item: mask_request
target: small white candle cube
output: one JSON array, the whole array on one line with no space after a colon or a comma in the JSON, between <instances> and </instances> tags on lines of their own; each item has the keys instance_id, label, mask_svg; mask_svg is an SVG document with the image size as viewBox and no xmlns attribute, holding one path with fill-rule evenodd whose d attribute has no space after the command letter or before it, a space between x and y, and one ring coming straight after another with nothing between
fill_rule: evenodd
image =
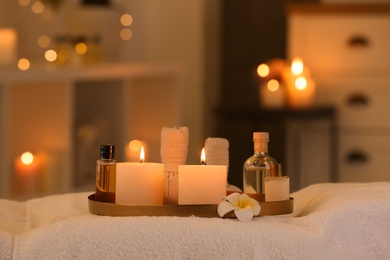
<instances>
[{"instance_id":1,"label":"small white candle cube","mask_svg":"<svg viewBox=\"0 0 390 260\"><path fill-rule=\"evenodd\" d=\"M265 200L266 202L275 201L284 201L289 199L290 195L290 184L289 177L287 176L284 176L280 177L269 177L265 178Z\"/></svg>"},{"instance_id":2,"label":"small white candle cube","mask_svg":"<svg viewBox=\"0 0 390 260\"><path fill-rule=\"evenodd\" d=\"M223 165L178 165L178 204L182 205L185 204L219 204L226 195L227 177L227 166Z\"/></svg>"}]
</instances>

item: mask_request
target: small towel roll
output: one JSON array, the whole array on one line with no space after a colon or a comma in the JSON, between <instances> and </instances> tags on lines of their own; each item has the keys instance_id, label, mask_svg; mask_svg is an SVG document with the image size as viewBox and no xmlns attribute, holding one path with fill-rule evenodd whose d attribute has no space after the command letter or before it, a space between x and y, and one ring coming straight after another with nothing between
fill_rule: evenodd
<instances>
[{"instance_id":1,"label":"small towel roll","mask_svg":"<svg viewBox=\"0 0 390 260\"><path fill-rule=\"evenodd\" d=\"M225 165L229 168L229 143L227 139L223 138L212 138L210 137L206 139L205 144L206 161L208 165Z\"/></svg>"},{"instance_id":2,"label":"small towel roll","mask_svg":"<svg viewBox=\"0 0 390 260\"><path fill-rule=\"evenodd\" d=\"M189 134L188 127L175 127L173 128L163 127L161 134L161 159L164 166L164 170L167 172L178 172L178 165L184 165L186 162L188 150Z\"/></svg>"}]
</instances>

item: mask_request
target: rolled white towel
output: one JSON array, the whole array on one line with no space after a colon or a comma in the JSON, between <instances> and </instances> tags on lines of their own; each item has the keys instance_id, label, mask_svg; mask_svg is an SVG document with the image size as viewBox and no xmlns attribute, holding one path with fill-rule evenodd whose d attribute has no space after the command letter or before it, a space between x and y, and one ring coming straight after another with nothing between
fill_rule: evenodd
<instances>
[{"instance_id":1,"label":"rolled white towel","mask_svg":"<svg viewBox=\"0 0 390 260\"><path fill-rule=\"evenodd\" d=\"M206 161L208 165L225 165L229 168L229 143L227 139L223 138L212 138L210 137L206 139L205 144Z\"/></svg>"},{"instance_id":2,"label":"rolled white towel","mask_svg":"<svg viewBox=\"0 0 390 260\"><path fill-rule=\"evenodd\" d=\"M161 134L161 159L164 166L164 204L177 204L178 200L178 166L186 164L187 154L188 150L189 132L187 127L175 127L173 128L163 127Z\"/></svg>"},{"instance_id":3,"label":"rolled white towel","mask_svg":"<svg viewBox=\"0 0 390 260\"><path fill-rule=\"evenodd\" d=\"M229 168L229 142L227 139L223 138L214 138L210 137L206 139L205 143L206 163L209 165L226 165L227 167L227 171L226 176L228 176ZM240 189L234 186L228 184L228 181L227 184L228 190L236 191L240 191Z\"/></svg>"},{"instance_id":4,"label":"rolled white towel","mask_svg":"<svg viewBox=\"0 0 390 260\"><path fill-rule=\"evenodd\" d=\"M164 166L164 170L167 172L178 172L178 165L184 165L186 162L188 150L189 131L187 127L175 127L173 128L163 127L161 134L161 159Z\"/></svg>"}]
</instances>

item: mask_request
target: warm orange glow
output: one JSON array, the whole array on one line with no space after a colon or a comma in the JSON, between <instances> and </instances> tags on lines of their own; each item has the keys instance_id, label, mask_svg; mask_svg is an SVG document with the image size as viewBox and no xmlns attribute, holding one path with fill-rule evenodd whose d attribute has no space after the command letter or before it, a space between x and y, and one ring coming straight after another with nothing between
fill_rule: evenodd
<instances>
[{"instance_id":1,"label":"warm orange glow","mask_svg":"<svg viewBox=\"0 0 390 260\"><path fill-rule=\"evenodd\" d=\"M201 164L204 165L206 164L206 159L205 150L206 149L202 148L201 155Z\"/></svg>"},{"instance_id":2,"label":"warm orange glow","mask_svg":"<svg viewBox=\"0 0 390 260\"><path fill-rule=\"evenodd\" d=\"M76 54L77 53L81 55L85 54L87 51L87 46L86 44L81 42L82 43L77 43L75 47Z\"/></svg>"},{"instance_id":3,"label":"warm orange glow","mask_svg":"<svg viewBox=\"0 0 390 260\"><path fill-rule=\"evenodd\" d=\"M38 45L42 48L46 48L50 45L51 41L49 37L44 35L43 35L39 37L37 43L38 41Z\"/></svg>"},{"instance_id":4,"label":"warm orange glow","mask_svg":"<svg viewBox=\"0 0 390 260\"><path fill-rule=\"evenodd\" d=\"M124 26L130 26L132 24L133 20L132 16L129 14L123 14L120 19L121 24Z\"/></svg>"},{"instance_id":5,"label":"warm orange glow","mask_svg":"<svg viewBox=\"0 0 390 260\"><path fill-rule=\"evenodd\" d=\"M18 1L21 6L28 6L29 5L31 1L29 0L20 0Z\"/></svg>"},{"instance_id":6,"label":"warm orange glow","mask_svg":"<svg viewBox=\"0 0 390 260\"><path fill-rule=\"evenodd\" d=\"M19 60L18 64L18 68L23 71L28 70L30 66L30 63L28 59L23 58Z\"/></svg>"},{"instance_id":7,"label":"warm orange glow","mask_svg":"<svg viewBox=\"0 0 390 260\"><path fill-rule=\"evenodd\" d=\"M133 152L139 152L142 146L142 142L138 140L135 139L135 140L130 141L128 145L129 149Z\"/></svg>"},{"instance_id":8,"label":"warm orange glow","mask_svg":"<svg viewBox=\"0 0 390 260\"><path fill-rule=\"evenodd\" d=\"M44 4L40 1L36 1L32 6L31 8L34 13L39 14L43 13L45 9L45 8Z\"/></svg>"},{"instance_id":9,"label":"warm orange glow","mask_svg":"<svg viewBox=\"0 0 390 260\"><path fill-rule=\"evenodd\" d=\"M270 70L268 65L266 64L260 64L257 68L257 72L260 77L265 77L269 75Z\"/></svg>"},{"instance_id":10,"label":"warm orange glow","mask_svg":"<svg viewBox=\"0 0 390 260\"><path fill-rule=\"evenodd\" d=\"M141 146L140 157L140 163L144 162L145 161L145 157L144 148L145 147Z\"/></svg>"},{"instance_id":11,"label":"warm orange glow","mask_svg":"<svg viewBox=\"0 0 390 260\"><path fill-rule=\"evenodd\" d=\"M269 82L268 80L267 86L268 90L272 91L270 92L274 92L277 91L279 88L279 82L277 80L273 79L272 78Z\"/></svg>"},{"instance_id":12,"label":"warm orange glow","mask_svg":"<svg viewBox=\"0 0 390 260\"><path fill-rule=\"evenodd\" d=\"M69 57L69 53L68 52L64 50L60 50L57 54L57 56L56 63L60 65L64 64L68 61Z\"/></svg>"},{"instance_id":13,"label":"warm orange glow","mask_svg":"<svg viewBox=\"0 0 390 260\"><path fill-rule=\"evenodd\" d=\"M34 157L32 153L30 152L24 152L21 156L21 160L22 164L27 165L29 165L33 163L34 159Z\"/></svg>"},{"instance_id":14,"label":"warm orange glow","mask_svg":"<svg viewBox=\"0 0 390 260\"><path fill-rule=\"evenodd\" d=\"M292 62L291 69L291 71L293 75L298 76L302 74L303 73L304 65L303 67L303 62L301 58L294 58Z\"/></svg>"},{"instance_id":15,"label":"warm orange glow","mask_svg":"<svg viewBox=\"0 0 390 260\"><path fill-rule=\"evenodd\" d=\"M295 81L295 85L298 90L302 90L306 89L307 85L307 81L305 77L301 76L302 77L298 77Z\"/></svg>"},{"instance_id":16,"label":"warm orange glow","mask_svg":"<svg viewBox=\"0 0 390 260\"><path fill-rule=\"evenodd\" d=\"M127 41L125 40L130 40L132 37L132 31L130 29L126 28L125 28L121 30L120 33L120 37L121 39Z\"/></svg>"},{"instance_id":17,"label":"warm orange glow","mask_svg":"<svg viewBox=\"0 0 390 260\"><path fill-rule=\"evenodd\" d=\"M53 50L47 50L45 53L45 59L50 62L52 62L56 60L57 58L57 53Z\"/></svg>"}]
</instances>

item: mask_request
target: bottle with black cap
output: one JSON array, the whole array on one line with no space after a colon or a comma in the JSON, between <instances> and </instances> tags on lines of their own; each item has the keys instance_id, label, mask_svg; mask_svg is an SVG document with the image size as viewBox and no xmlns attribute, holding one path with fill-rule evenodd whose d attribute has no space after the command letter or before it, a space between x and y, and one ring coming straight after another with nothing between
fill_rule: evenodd
<instances>
[{"instance_id":1,"label":"bottle with black cap","mask_svg":"<svg viewBox=\"0 0 390 260\"><path fill-rule=\"evenodd\" d=\"M102 202L116 203L115 202L116 178L116 169L115 150L115 145L100 145L100 159L97 160L96 165L96 187L95 200Z\"/></svg>"}]
</instances>

